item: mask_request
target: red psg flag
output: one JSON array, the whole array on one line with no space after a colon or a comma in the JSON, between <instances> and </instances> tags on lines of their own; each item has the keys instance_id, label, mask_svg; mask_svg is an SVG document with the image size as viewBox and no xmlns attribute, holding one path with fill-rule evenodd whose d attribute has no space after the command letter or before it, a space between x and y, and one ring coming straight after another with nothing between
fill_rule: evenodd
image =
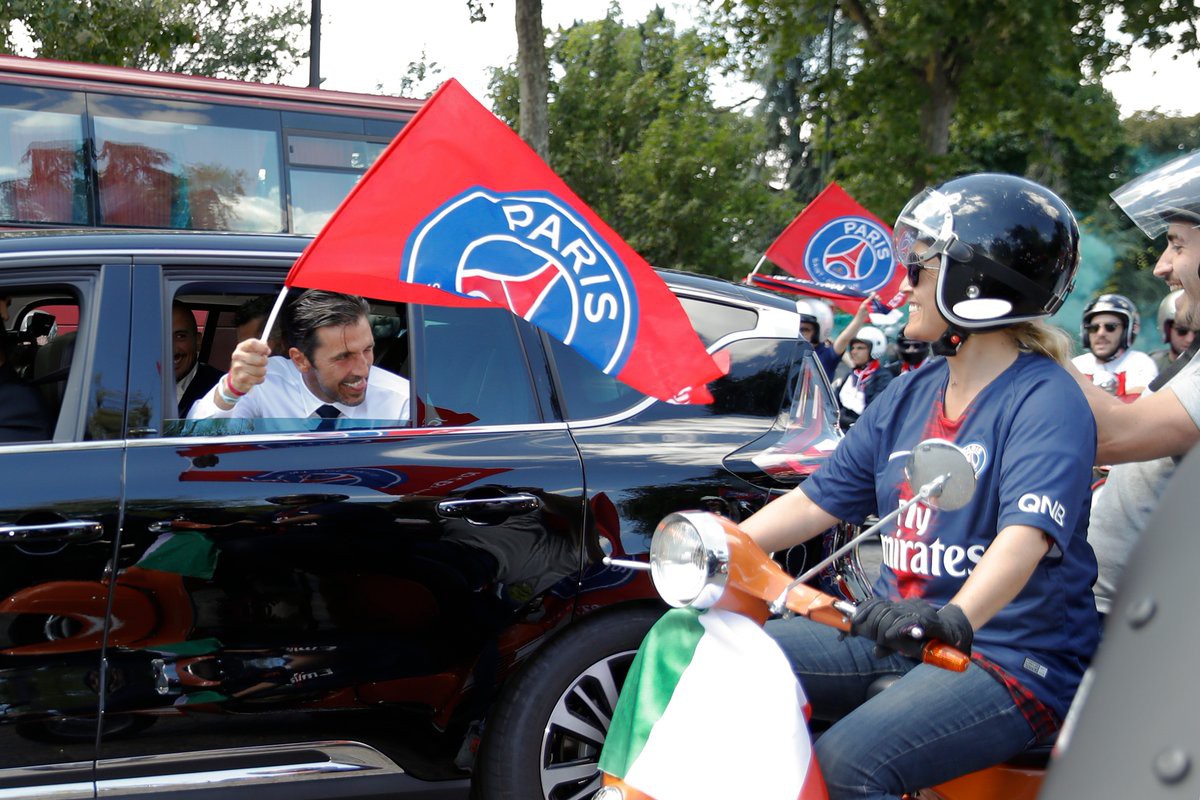
<instances>
[{"instance_id":1,"label":"red psg flag","mask_svg":"<svg viewBox=\"0 0 1200 800\"><path fill-rule=\"evenodd\" d=\"M782 280L791 291L830 298L841 309L853 314L864 297L873 292L877 293L885 311L899 307L905 298L898 290L905 271L894 258L891 228L860 205L835 183L831 182L788 226L766 251L766 257L796 278Z\"/></svg>"},{"instance_id":2,"label":"red psg flag","mask_svg":"<svg viewBox=\"0 0 1200 800\"><path fill-rule=\"evenodd\" d=\"M359 294L380 299L447 306L495 306L507 308L576 350L607 373L652 397L679 402L711 402L705 384L723 374L694 331L678 300L651 267L592 211L513 131L475 100L456 80L448 80L407 124L348 195L292 268L286 285Z\"/></svg>"}]
</instances>

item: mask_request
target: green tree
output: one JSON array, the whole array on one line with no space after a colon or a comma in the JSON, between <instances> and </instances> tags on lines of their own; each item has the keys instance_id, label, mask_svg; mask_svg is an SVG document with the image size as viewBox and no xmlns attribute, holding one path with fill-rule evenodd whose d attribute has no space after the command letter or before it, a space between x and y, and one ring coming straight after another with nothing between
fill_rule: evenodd
<instances>
[{"instance_id":1,"label":"green tree","mask_svg":"<svg viewBox=\"0 0 1200 800\"><path fill-rule=\"evenodd\" d=\"M761 130L747 116L713 105L708 76L713 57L694 30L678 34L660 7L639 25L625 26L615 19L618 9L612 8L604 20L578 23L558 33L549 48L557 79L551 80L549 162L568 184L642 255L657 266L690 268L724 276L743 275L796 210L766 183L773 172L761 154ZM512 125L518 114L517 75L510 69L495 72L490 91L498 114Z\"/></svg>"},{"instance_id":2,"label":"green tree","mask_svg":"<svg viewBox=\"0 0 1200 800\"><path fill-rule=\"evenodd\" d=\"M0 6L0 53L17 53L24 33L31 40L32 52L21 51L22 55L258 81L277 80L292 70L307 53L299 44L309 20L302 0L283 0L265 8L255 0L8 0Z\"/></svg>"},{"instance_id":3,"label":"green tree","mask_svg":"<svg viewBox=\"0 0 1200 800\"><path fill-rule=\"evenodd\" d=\"M806 133L811 146L832 156L833 176L874 211L888 218L917 189L947 176L977 169L1006 169L1036 178L1064 194L1076 207L1090 210L1105 194L1123 152L1116 106L1098 81L1103 73L1118 66L1134 42L1153 47L1166 43L1161 28L1180 24L1187 30L1178 40L1186 52L1196 49L1195 26L1200 10L1188 3L1169 3L1157 13L1158 0L939 0L707 0L712 25L730 40L742 64L774 80L789 79L797 99L789 128ZM814 42L826 36L831 10L843 44L830 70L813 63ZM1130 41L1108 38L1103 24L1112 10L1125 10L1123 29ZM788 74L789 59L797 58L807 67ZM832 121L825 135L825 115Z\"/></svg>"}]
</instances>

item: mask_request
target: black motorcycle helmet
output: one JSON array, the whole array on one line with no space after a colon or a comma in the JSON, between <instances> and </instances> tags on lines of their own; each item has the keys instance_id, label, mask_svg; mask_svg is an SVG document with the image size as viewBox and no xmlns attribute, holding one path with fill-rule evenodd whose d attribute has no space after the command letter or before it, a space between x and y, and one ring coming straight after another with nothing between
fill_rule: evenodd
<instances>
[{"instance_id":1,"label":"black motorcycle helmet","mask_svg":"<svg viewBox=\"0 0 1200 800\"><path fill-rule=\"evenodd\" d=\"M1124 325L1119 352L1131 347L1140 329L1140 315L1133 303L1123 295L1115 294L1102 294L1094 299L1085 309L1082 316L1080 330L1081 344L1084 349L1090 349L1087 327L1094 315L1101 313L1108 313L1120 317Z\"/></svg>"},{"instance_id":2,"label":"black motorcycle helmet","mask_svg":"<svg viewBox=\"0 0 1200 800\"><path fill-rule=\"evenodd\" d=\"M951 331L969 332L992 330L1054 314L1071 290L1079 258L1079 230L1072 212L1057 195L1036 183L1013 175L980 173L961 177L920 193L910 201L900 215L894 229L896 257L914 273L931 257L940 257L936 299L939 312L951 325Z\"/></svg>"},{"instance_id":3,"label":"black motorcycle helmet","mask_svg":"<svg viewBox=\"0 0 1200 800\"><path fill-rule=\"evenodd\" d=\"M901 361L910 364L919 364L929 356L930 346L928 342L907 337L901 332L897 338L897 352Z\"/></svg>"}]
</instances>

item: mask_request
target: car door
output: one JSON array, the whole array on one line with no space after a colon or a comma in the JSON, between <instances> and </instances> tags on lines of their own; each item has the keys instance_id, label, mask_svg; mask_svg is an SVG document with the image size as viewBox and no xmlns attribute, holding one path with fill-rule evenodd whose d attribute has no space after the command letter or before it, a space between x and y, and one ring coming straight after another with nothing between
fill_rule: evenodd
<instances>
[{"instance_id":1,"label":"car door","mask_svg":"<svg viewBox=\"0 0 1200 800\"><path fill-rule=\"evenodd\" d=\"M0 293L7 315L0 379L0 615L0 796L33 796L53 785L55 798L93 797L92 765L99 713L108 569L120 523L129 312L129 264L88 261L66 252L51 257L26 255L6 258L0 265Z\"/></svg>"},{"instance_id":2,"label":"car door","mask_svg":"<svg viewBox=\"0 0 1200 800\"><path fill-rule=\"evenodd\" d=\"M152 785L166 791L220 771L222 785L237 791L270 781L339 780L338 796L356 797L355 778L390 780L396 792L412 781L439 780L464 788L467 773L454 766L472 723L482 717L496 685L539 641L571 617L584 522L582 467L572 439L551 405L547 369L537 336L504 311L373 304L377 363L410 380L412 420L341 421L335 430L316 430L320 420L178 421L170 370L146 371L145 365L171 363L167 329L173 300L205 311L201 342L224 342L223 321L253 297L276 293L284 265L250 264L215 266L145 264L136 271L132 361L143 366L136 391L155 409L145 435L128 448L126 512L115 583L137 589L154 610L158 626L119 640L109 653L110 673L120 673L107 696L106 718L154 720L154 731L101 738L97 794L112 798ZM111 627L122 631L135 610L115 603ZM202 360L227 364L228 353L214 347Z\"/></svg>"}]
</instances>

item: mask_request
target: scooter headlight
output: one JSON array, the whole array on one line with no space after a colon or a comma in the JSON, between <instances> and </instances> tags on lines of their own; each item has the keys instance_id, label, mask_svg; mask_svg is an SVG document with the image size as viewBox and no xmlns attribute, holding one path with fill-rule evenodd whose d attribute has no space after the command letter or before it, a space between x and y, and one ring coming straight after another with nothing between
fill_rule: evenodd
<instances>
[{"instance_id":1,"label":"scooter headlight","mask_svg":"<svg viewBox=\"0 0 1200 800\"><path fill-rule=\"evenodd\" d=\"M658 524L651 545L650 558L651 576L658 592L667 603L674 607L708 608L719 600L725 588L729 557L728 547L724 530L718 518L706 512L679 512L667 516Z\"/></svg>"}]
</instances>

